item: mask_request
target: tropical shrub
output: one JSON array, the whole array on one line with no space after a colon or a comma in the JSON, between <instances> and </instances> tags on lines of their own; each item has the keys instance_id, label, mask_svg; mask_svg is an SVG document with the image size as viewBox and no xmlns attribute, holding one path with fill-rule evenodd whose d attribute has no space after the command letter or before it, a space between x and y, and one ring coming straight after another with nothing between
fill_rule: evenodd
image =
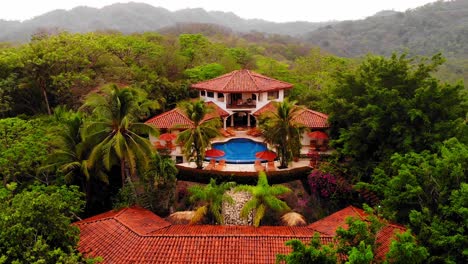
<instances>
[{"instance_id":1,"label":"tropical shrub","mask_svg":"<svg viewBox=\"0 0 468 264\"><path fill-rule=\"evenodd\" d=\"M258 227L262 219L266 214L268 209L272 210L276 212L283 213L290 210L289 206L284 202L277 198L277 196L287 193L292 191L284 185L275 185L269 186L267 178L265 172L259 172L258 181L256 186L252 186L244 185L236 187L235 191L246 191L252 194L252 198L245 204L240 213L241 217L247 218L252 211L254 211L254 226Z\"/></svg>"},{"instance_id":2,"label":"tropical shrub","mask_svg":"<svg viewBox=\"0 0 468 264\"><path fill-rule=\"evenodd\" d=\"M221 213L222 208L222 204L224 201L229 202L233 202L232 198L224 193L236 185L234 182L227 182L217 185L215 180L211 179L209 184L204 186L196 185L189 187L190 197L190 201L193 203L197 203L200 205L196 211L191 223L197 223L202 221L204 217L207 217L208 222L212 224L216 223L219 224L223 224L223 219Z\"/></svg>"},{"instance_id":3,"label":"tropical shrub","mask_svg":"<svg viewBox=\"0 0 468 264\"><path fill-rule=\"evenodd\" d=\"M91 263L95 261L85 259L76 249L79 237L79 229L71 224L72 220L81 212L84 202L82 198L83 194L79 192L77 186L43 186L35 185L28 189L16 194L13 193L17 185L13 183L4 188L0 186L0 263Z\"/></svg>"}]
</instances>

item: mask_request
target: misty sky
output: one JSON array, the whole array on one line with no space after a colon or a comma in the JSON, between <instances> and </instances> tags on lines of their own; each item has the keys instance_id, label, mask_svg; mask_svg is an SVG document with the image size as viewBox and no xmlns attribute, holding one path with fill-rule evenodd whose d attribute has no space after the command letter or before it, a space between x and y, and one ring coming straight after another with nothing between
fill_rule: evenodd
<instances>
[{"instance_id":1,"label":"misty sky","mask_svg":"<svg viewBox=\"0 0 468 264\"><path fill-rule=\"evenodd\" d=\"M159 6L173 11L186 8L192 8L201 7L209 11L218 11L233 12L243 18L258 18L276 22L297 21L307 21L316 22L334 20L342 20L361 19L372 15L381 10L387 10L404 11L436 1L434 0L282 0L174 0L136 0L135 2L143 2L148 3L154 6ZM130 1L106 0L2 0L0 6L0 19L11 20L25 20L56 9L64 9L68 10L78 6L102 7L113 3L120 2L124 3Z\"/></svg>"}]
</instances>

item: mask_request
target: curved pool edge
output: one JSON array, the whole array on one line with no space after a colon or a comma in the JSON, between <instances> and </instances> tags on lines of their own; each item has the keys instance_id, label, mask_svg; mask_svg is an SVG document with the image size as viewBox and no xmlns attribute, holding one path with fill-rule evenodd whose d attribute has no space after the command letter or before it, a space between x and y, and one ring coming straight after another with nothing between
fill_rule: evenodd
<instances>
[{"instance_id":1,"label":"curved pool edge","mask_svg":"<svg viewBox=\"0 0 468 264\"><path fill-rule=\"evenodd\" d=\"M230 141L234 141L231 143L236 143L236 141L241 141L248 142L252 144L255 144L255 146L262 146L262 149L260 149L256 152L261 151L268 150L268 145L264 142L259 140L255 140L251 138L245 137L233 137L231 138L226 138L225 140L212 142L212 148L216 148L221 150L225 150L222 148L218 148L215 146L220 145L227 145ZM231 164L254 164L256 160L260 160L262 162L263 162L267 161L263 159L259 159L252 155L248 156L244 159L241 158L243 157L231 157L224 155L225 156L215 157L205 157L205 161L215 160L217 161L221 160L225 160L226 163ZM230 151L226 151L226 153L232 152ZM253 154L255 153L251 153L249 154Z\"/></svg>"}]
</instances>

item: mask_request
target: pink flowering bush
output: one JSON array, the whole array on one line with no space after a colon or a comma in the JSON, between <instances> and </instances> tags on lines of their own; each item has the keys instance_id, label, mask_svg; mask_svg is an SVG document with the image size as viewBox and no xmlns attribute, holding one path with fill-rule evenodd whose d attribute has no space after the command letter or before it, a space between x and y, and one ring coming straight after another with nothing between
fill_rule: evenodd
<instances>
[{"instance_id":1,"label":"pink flowering bush","mask_svg":"<svg viewBox=\"0 0 468 264\"><path fill-rule=\"evenodd\" d=\"M308 177L308 182L312 193L316 195L318 195L324 198L328 198L332 195L336 193L337 189L337 184L336 177L333 175L329 173L324 173L320 171L316 170L314 170Z\"/></svg>"}]
</instances>

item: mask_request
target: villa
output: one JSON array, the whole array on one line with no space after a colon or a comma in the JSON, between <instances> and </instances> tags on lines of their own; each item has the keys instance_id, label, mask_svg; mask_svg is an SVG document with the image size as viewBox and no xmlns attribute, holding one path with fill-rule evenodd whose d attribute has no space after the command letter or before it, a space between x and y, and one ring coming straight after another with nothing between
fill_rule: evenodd
<instances>
[{"instance_id":1,"label":"villa","mask_svg":"<svg viewBox=\"0 0 468 264\"><path fill-rule=\"evenodd\" d=\"M274 102L280 102L284 100L285 96L285 91L292 88L292 84L267 77L249 70L237 70L213 79L194 84L190 87L199 91L199 97L216 110L207 116L205 120L218 117L222 120L224 130L235 130L232 128L240 128L238 133L233 136L238 137L247 137L251 136L247 131L251 128L255 128L257 124L257 118L263 113L270 111L275 111ZM185 114L182 109L176 108L149 119L145 123L154 125L163 132L170 132L176 134L182 130L188 128L193 125L191 121ZM325 131L328 127L328 115L305 108L301 108L297 116L295 117L296 121L304 125L310 131ZM179 147L174 144L170 141L161 140L151 137L151 141L158 147L170 149L170 155L179 163L186 162ZM310 137L308 132L304 132L301 142L304 148L303 154L307 152L309 147L314 139Z\"/></svg>"},{"instance_id":2,"label":"villa","mask_svg":"<svg viewBox=\"0 0 468 264\"><path fill-rule=\"evenodd\" d=\"M276 255L290 253L292 249L284 244L287 240L298 239L307 244L316 233L320 234L320 243L327 244L334 243L335 230L339 227L346 227L346 218L351 217L367 221L367 214L361 209L350 206L306 226L262 226L258 227L226 225L184 225L172 223L143 208L137 207L126 208L116 211L111 211L82 220L72 224L80 229L80 237L78 248L84 255L92 257L102 256L105 263L264 263L275 263ZM292 88L291 84L273 79L247 70L238 70L213 79L192 85L192 88L198 90L200 98L214 109L205 119L220 118L223 124L223 131L227 133L223 138L216 138L210 151L212 155L223 152L213 146L235 140L239 144L251 140L260 147L266 147L255 133L248 133L256 127L258 118L262 113L276 111L274 102L283 102L286 89ZM176 108L149 119L146 123L154 125L163 132L158 138L150 138L156 148L164 147L179 164L185 162L180 147L175 144L176 134L194 125L181 109ZM301 107L299 112L294 118L310 130L302 135L302 144L307 150L313 146L318 134L322 139L327 137L325 132L328 127L328 115ZM406 231L404 227L386 223L376 236L377 244L376 259L383 259L395 234ZM281 173L273 166L272 171L257 162L246 165L230 162L237 166L236 170L243 173L258 166L267 171L270 176ZM233 151L236 155L246 150L258 154L273 153L267 149L261 152L253 145L245 146L237 145ZM226 160L221 160L217 163L212 158L204 171L208 177L214 172L208 171L208 167L228 166ZM234 168L223 172L215 170L215 174L233 176ZM305 166L292 168L284 173L300 169L311 170L307 163ZM192 173L195 168L187 168L191 179L193 175L202 173ZM254 155L254 159L268 159L268 166L273 160ZM257 178L257 173L253 170L252 174Z\"/></svg>"}]
</instances>

